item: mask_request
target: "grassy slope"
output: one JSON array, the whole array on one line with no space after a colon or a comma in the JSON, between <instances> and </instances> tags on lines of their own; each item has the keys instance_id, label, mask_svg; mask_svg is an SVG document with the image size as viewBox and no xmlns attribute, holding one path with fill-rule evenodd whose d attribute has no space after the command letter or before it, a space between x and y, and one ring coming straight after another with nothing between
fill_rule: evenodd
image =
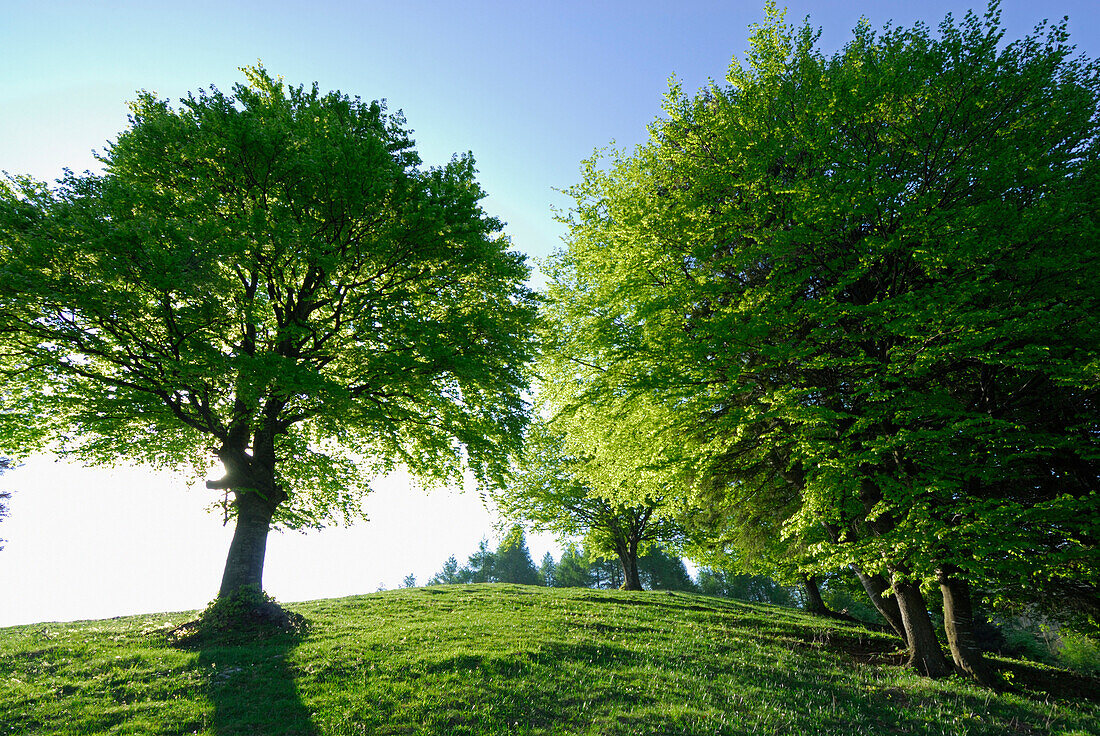
<instances>
[{"instance_id":1,"label":"grassy slope","mask_svg":"<svg viewBox=\"0 0 1100 736\"><path fill-rule=\"evenodd\" d=\"M432 587L291 605L312 620L312 631L303 639L190 651L168 648L163 632L186 620L189 614L168 614L99 621L27 626L0 630L0 734L566 734L1100 734L1100 709L1095 683L1036 666L1005 662L1016 691L999 693L974 688L957 678L930 682L891 663L895 641L857 627L815 620L788 609L683 594L543 589L505 585Z\"/></svg>"}]
</instances>

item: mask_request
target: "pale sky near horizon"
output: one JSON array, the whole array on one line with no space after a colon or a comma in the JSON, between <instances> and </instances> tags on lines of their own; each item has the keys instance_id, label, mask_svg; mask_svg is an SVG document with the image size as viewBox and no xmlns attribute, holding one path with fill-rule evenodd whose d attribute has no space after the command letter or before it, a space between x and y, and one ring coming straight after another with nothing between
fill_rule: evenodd
<instances>
[{"instance_id":1,"label":"pale sky near horizon","mask_svg":"<svg viewBox=\"0 0 1100 736\"><path fill-rule=\"evenodd\" d=\"M622 148L642 141L674 73L688 91L723 78L732 55L744 56L749 24L763 20L763 1L515 2L288 2L219 0L179 3L6 0L0 3L0 170L52 181L66 167L79 171L97 166L92 154L126 127L127 103L142 88L172 100L212 84L226 91L243 78L237 68L258 62L291 83L312 83L368 99L387 98L391 110L403 109L425 164L443 164L454 152L474 151L489 212L505 220L515 248L539 260L559 246L563 231L552 212L569 204L558 190L577 182L580 161L613 141ZM214 494L180 476L137 468L87 469L37 457L0 478L0 487L12 490L11 515L0 526L0 626L203 607L216 591L231 530L203 510ZM395 588L410 571L423 583L451 553L464 561L483 536L495 540L491 516L475 494L443 490L426 495L399 476L384 479L366 503L371 521L352 528L271 535L264 586L283 602ZM973 5L952 0L863 2L788 2L788 21L822 26L821 47L831 53L844 44L861 15L875 27L924 21L934 28L949 11L960 17ZM1100 1L1054 0L1047 3L1004 1L1001 14L1010 39L1026 35L1039 20L1068 15L1071 40L1092 59L1100 55ZM547 548L559 553L552 539L529 539L536 564Z\"/></svg>"}]
</instances>

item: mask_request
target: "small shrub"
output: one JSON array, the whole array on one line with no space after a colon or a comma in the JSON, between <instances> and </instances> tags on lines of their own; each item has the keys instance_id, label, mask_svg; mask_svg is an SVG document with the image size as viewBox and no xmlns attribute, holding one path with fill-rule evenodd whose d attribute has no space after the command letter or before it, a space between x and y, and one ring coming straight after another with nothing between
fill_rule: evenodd
<instances>
[{"instance_id":1,"label":"small shrub","mask_svg":"<svg viewBox=\"0 0 1100 736\"><path fill-rule=\"evenodd\" d=\"M1060 634L1061 646L1057 654L1058 658L1069 668L1087 675L1100 675L1100 643L1086 635L1063 630Z\"/></svg>"}]
</instances>

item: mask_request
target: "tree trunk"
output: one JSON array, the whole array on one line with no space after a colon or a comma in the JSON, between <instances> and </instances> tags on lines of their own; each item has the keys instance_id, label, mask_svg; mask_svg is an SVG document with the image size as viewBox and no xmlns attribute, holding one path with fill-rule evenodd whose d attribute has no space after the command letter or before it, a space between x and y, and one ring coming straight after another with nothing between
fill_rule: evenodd
<instances>
[{"instance_id":1,"label":"tree trunk","mask_svg":"<svg viewBox=\"0 0 1100 736\"><path fill-rule=\"evenodd\" d=\"M901 582L898 572L892 570L894 591L900 611L910 655L908 664L923 675L934 678L946 676L950 670L934 631L924 598L920 591L918 584L911 582Z\"/></svg>"},{"instance_id":2,"label":"tree trunk","mask_svg":"<svg viewBox=\"0 0 1100 736\"><path fill-rule=\"evenodd\" d=\"M255 491L243 490L236 492L237 520L218 595L219 599L228 597L246 586L254 586L262 591L262 577L267 539L275 506L262 498Z\"/></svg>"},{"instance_id":3,"label":"tree trunk","mask_svg":"<svg viewBox=\"0 0 1100 736\"><path fill-rule=\"evenodd\" d=\"M806 597L805 608L807 612L817 615L828 615L832 613L826 605L821 595L816 576L801 575L802 582Z\"/></svg>"},{"instance_id":4,"label":"tree trunk","mask_svg":"<svg viewBox=\"0 0 1100 736\"><path fill-rule=\"evenodd\" d=\"M894 631L901 637L904 643L908 646L908 640L897 600L893 597L882 595L891 587L882 575L875 574L870 575L854 564L849 567L856 574L872 603Z\"/></svg>"},{"instance_id":5,"label":"tree trunk","mask_svg":"<svg viewBox=\"0 0 1100 736\"><path fill-rule=\"evenodd\" d=\"M959 576L959 570L951 565L936 570L937 579L943 598L944 626L949 646L955 666L960 673L973 679L980 684L990 686L993 682L992 674L975 640L973 629L973 610L968 581Z\"/></svg>"},{"instance_id":6,"label":"tree trunk","mask_svg":"<svg viewBox=\"0 0 1100 736\"><path fill-rule=\"evenodd\" d=\"M629 544L625 547L621 548L618 553L623 571L623 579L622 590L634 591L638 591L642 590L638 568L637 544Z\"/></svg>"}]
</instances>

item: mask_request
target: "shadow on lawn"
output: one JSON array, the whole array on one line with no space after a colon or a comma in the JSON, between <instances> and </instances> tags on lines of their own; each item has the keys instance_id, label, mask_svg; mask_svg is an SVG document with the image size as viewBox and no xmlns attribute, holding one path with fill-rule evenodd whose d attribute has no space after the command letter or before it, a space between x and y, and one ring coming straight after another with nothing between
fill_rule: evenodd
<instances>
[{"instance_id":1,"label":"shadow on lawn","mask_svg":"<svg viewBox=\"0 0 1100 736\"><path fill-rule=\"evenodd\" d=\"M301 701L287 658L299 642L299 637L283 634L254 643L199 646L198 664L205 676L207 693L214 707L212 731L220 736L240 734L264 734L268 736L313 736L319 732L311 719L311 713Z\"/></svg>"}]
</instances>

